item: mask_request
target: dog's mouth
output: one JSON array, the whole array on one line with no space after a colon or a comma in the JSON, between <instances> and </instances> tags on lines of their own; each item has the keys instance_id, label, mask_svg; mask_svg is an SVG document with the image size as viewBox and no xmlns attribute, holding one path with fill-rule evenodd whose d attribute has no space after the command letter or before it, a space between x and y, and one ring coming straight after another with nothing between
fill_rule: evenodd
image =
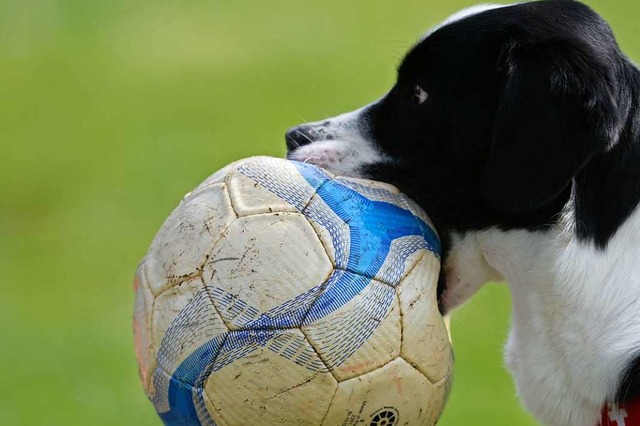
<instances>
[{"instance_id":1,"label":"dog's mouth","mask_svg":"<svg viewBox=\"0 0 640 426\"><path fill-rule=\"evenodd\" d=\"M299 147L293 150L289 150L287 154L287 159L313 164L321 167L335 173L345 174L351 174L344 165L353 155L347 147L345 143L332 140L318 140L307 145Z\"/></svg>"},{"instance_id":2,"label":"dog's mouth","mask_svg":"<svg viewBox=\"0 0 640 426\"><path fill-rule=\"evenodd\" d=\"M341 176L359 178L372 178L365 173L367 166L389 162L389 158L368 141L361 139L320 139L306 145L288 151L287 155L287 159L313 164L323 168L336 175Z\"/></svg>"},{"instance_id":3,"label":"dog's mouth","mask_svg":"<svg viewBox=\"0 0 640 426\"><path fill-rule=\"evenodd\" d=\"M287 150L286 158L290 160L298 161L315 165L334 173L352 175L342 163L348 162L348 157L356 153L349 153L349 145L343 141L339 141L329 132L321 126L302 125L291 129L285 135Z\"/></svg>"}]
</instances>

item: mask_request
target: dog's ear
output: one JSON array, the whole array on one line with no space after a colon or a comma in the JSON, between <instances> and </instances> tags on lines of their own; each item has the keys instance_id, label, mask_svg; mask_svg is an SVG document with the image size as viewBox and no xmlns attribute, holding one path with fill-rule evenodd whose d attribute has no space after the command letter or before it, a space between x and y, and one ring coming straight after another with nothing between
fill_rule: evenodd
<instances>
[{"instance_id":1,"label":"dog's ear","mask_svg":"<svg viewBox=\"0 0 640 426\"><path fill-rule=\"evenodd\" d=\"M511 213L532 211L545 205L561 194L574 177L595 154L604 150L615 141L620 128L610 67L603 60L577 47L558 42L524 47L515 45L504 51L501 60L503 81L498 100L489 155L481 182L484 200L494 209Z\"/></svg>"}]
</instances>

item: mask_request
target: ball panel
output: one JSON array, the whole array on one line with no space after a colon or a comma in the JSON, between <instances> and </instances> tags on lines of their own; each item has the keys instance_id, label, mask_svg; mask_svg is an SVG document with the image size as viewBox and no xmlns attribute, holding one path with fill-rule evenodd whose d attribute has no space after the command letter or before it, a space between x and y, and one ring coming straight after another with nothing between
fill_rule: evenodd
<instances>
[{"instance_id":1,"label":"ball panel","mask_svg":"<svg viewBox=\"0 0 640 426\"><path fill-rule=\"evenodd\" d=\"M402 324L403 336L401 356L409 362L426 376L434 383L439 381L447 375L451 369L451 347L449 337L443 319L438 310L436 296L436 284L440 267L439 259L430 253L425 253L421 259L397 288L402 316Z\"/></svg>"},{"instance_id":2,"label":"ball panel","mask_svg":"<svg viewBox=\"0 0 640 426\"><path fill-rule=\"evenodd\" d=\"M394 240L391 243L388 255L374 278L378 280L394 287L398 285L415 266L417 263L426 252L433 253L427 249L429 247L425 242L424 237L420 235L409 235L411 236L401 237ZM437 276L435 281L429 282L427 285L437 286Z\"/></svg>"},{"instance_id":3,"label":"ball panel","mask_svg":"<svg viewBox=\"0 0 640 426\"><path fill-rule=\"evenodd\" d=\"M184 196L187 198L192 194L199 191L204 190L208 187L213 186L218 184L222 184L226 183L227 176L236 166L237 162L234 162L230 164L217 171L208 177L192 191Z\"/></svg>"},{"instance_id":4,"label":"ball panel","mask_svg":"<svg viewBox=\"0 0 640 426\"><path fill-rule=\"evenodd\" d=\"M184 200L171 214L162 226L152 243L146 258L148 280L151 289L155 296L186 278L195 274L202 266L207 255L224 229L228 227L236 217L224 184L218 184L192 194Z\"/></svg>"},{"instance_id":5,"label":"ball panel","mask_svg":"<svg viewBox=\"0 0 640 426\"><path fill-rule=\"evenodd\" d=\"M426 223L420 220L410 211L392 202L397 196L384 189L349 182L350 186L344 184L345 180L334 179L326 182L319 187L304 213L310 220L326 230L326 233L321 233L326 245L334 249L329 251L337 268L346 270L363 276L384 278L395 284L402 274L402 265L408 256L420 249L426 249L439 254L440 244L437 235ZM393 257L385 270L380 270L389 257ZM339 224L348 223L348 233ZM366 194L375 190L370 199ZM327 233L332 243L327 242Z\"/></svg>"},{"instance_id":6,"label":"ball panel","mask_svg":"<svg viewBox=\"0 0 640 426\"><path fill-rule=\"evenodd\" d=\"M231 329L266 328L288 328L298 326L319 292L322 284L332 271L332 265L314 230L302 215L293 213L273 213L240 218L227 229L211 252L203 271L203 278L214 304Z\"/></svg>"},{"instance_id":7,"label":"ball panel","mask_svg":"<svg viewBox=\"0 0 640 426\"><path fill-rule=\"evenodd\" d=\"M207 425L212 424L203 399L204 383L219 352L227 337L227 330L222 320L215 310L206 292L192 281L190 288L183 284L184 294L173 294L178 300L174 306L185 305L171 322L159 347L157 355L158 365L154 372L153 382L156 393L152 399L153 404L163 420L168 424L199 424ZM156 302L156 310L161 302L161 295ZM164 308L164 303L175 303L166 299L162 301ZM168 295L177 289L172 289L164 293ZM206 419L197 423L198 419Z\"/></svg>"},{"instance_id":8,"label":"ball panel","mask_svg":"<svg viewBox=\"0 0 640 426\"><path fill-rule=\"evenodd\" d=\"M297 333L298 329L288 329L288 331L296 331L296 333L287 333L283 330L272 329L270 330L239 330L230 333L225 342L225 346L213 363L213 371L217 371L238 360L250 355L261 347L265 347L278 354L285 359L313 371L328 372L327 366L323 363L301 333Z\"/></svg>"},{"instance_id":9,"label":"ball panel","mask_svg":"<svg viewBox=\"0 0 640 426\"><path fill-rule=\"evenodd\" d=\"M391 203L410 211L414 215L434 229L434 226L427 214L417 203L406 195L400 192L395 186L385 183L363 179L339 177L335 179L344 185L348 186L361 193L371 200L380 201Z\"/></svg>"},{"instance_id":10,"label":"ball panel","mask_svg":"<svg viewBox=\"0 0 640 426\"><path fill-rule=\"evenodd\" d=\"M376 212L379 216L379 232L395 234L385 263L376 274L374 278L391 285L396 285L411 266L411 262L407 262L407 258L422 248L434 252L439 256L440 244L438 236L432 223L424 211L413 201L404 194L400 193L396 187L385 183L361 179L338 177L335 181L355 191L371 201L378 202ZM380 214L386 211L386 215Z\"/></svg>"},{"instance_id":11,"label":"ball panel","mask_svg":"<svg viewBox=\"0 0 640 426\"><path fill-rule=\"evenodd\" d=\"M323 365L300 330L275 330L266 335L256 334L252 337L248 337L249 331L238 331L232 332L221 353L232 353L240 340L247 340L244 346L248 346L252 349L241 357L225 365L216 361L216 365L206 384L206 392L216 411L229 425L250 425L267 424L294 425L316 425L320 424L334 394L337 384L336 380L326 368L320 369L313 367ZM301 357L307 360L302 363L291 362L292 357Z\"/></svg>"},{"instance_id":12,"label":"ball panel","mask_svg":"<svg viewBox=\"0 0 640 426\"><path fill-rule=\"evenodd\" d=\"M210 414L212 419L215 423L215 426L230 426L221 416L206 393L207 392L203 392L206 409Z\"/></svg>"},{"instance_id":13,"label":"ball panel","mask_svg":"<svg viewBox=\"0 0 640 426\"><path fill-rule=\"evenodd\" d=\"M224 335L228 330L222 319L218 314L207 294L202 281L200 277L195 277L174 287L167 289L157 297L152 317L153 343L154 352L158 353L162 368L170 373L188 356L196 349L216 336ZM172 332L168 333L169 328L173 328Z\"/></svg>"},{"instance_id":14,"label":"ball panel","mask_svg":"<svg viewBox=\"0 0 640 426\"><path fill-rule=\"evenodd\" d=\"M166 383L166 389L169 394L169 398L159 398L159 393L151 399L159 416L165 425L184 425L215 426L219 425L214 414L209 411L210 404L207 405L206 396L203 387L182 381L174 375L173 376L158 368L154 375L154 379L162 383Z\"/></svg>"},{"instance_id":15,"label":"ball panel","mask_svg":"<svg viewBox=\"0 0 640 426\"><path fill-rule=\"evenodd\" d=\"M236 169L228 177L228 187L234 209L240 217L263 213L280 212L299 212L297 208L264 187L255 180L249 177ZM298 183L305 183L302 180Z\"/></svg>"},{"instance_id":16,"label":"ball panel","mask_svg":"<svg viewBox=\"0 0 640 426\"><path fill-rule=\"evenodd\" d=\"M438 391L438 395L441 401L441 404L443 408L446 406L453 382L452 371L449 374L438 382L437 381L434 385ZM453 359L452 362L453 364Z\"/></svg>"},{"instance_id":17,"label":"ball panel","mask_svg":"<svg viewBox=\"0 0 640 426\"><path fill-rule=\"evenodd\" d=\"M266 157L253 157L236 163L236 172L229 177L234 205L242 215L246 215L270 212L269 208L273 208L273 211L302 211L318 188L331 178L331 174L316 167L282 159Z\"/></svg>"},{"instance_id":18,"label":"ball panel","mask_svg":"<svg viewBox=\"0 0 640 426\"><path fill-rule=\"evenodd\" d=\"M347 424L357 424L378 425L385 424L382 420L387 418L387 424L402 425L434 425L439 417L442 408L441 390L436 388L427 378L401 358L396 359L376 370L340 383L327 415L322 424L328 426ZM389 421L393 416L394 422Z\"/></svg>"},{"instance_id":19,"label":"ball panel","mask_svg":"<svg viewBox=\"0 0 640 426\"><path fill-rule=\"evenodd\" d=\"M309 203L304 210L304 214L307 218L313 227L324 247L331 261L336 268L342 269L346 269L348 264L350 246L351 242L350 237L350 228L325 202L320 196L316 194L311 199Z\"/></svg>"},{"instance_id":20,"label":"ball panel","mask_svg":"<svg viewBox=\"0 0 640 426\"><path fill-rule=\"evenodd\" d=\"M424 222L436 232L435 227L433 223L427 214L420 205L406 195L401 192L398 196L398 204L404 208L410 211L417 217Z\"/></svg>"},{"instance_id":21,"label":"ball panel","mask_svg":"<svg viewBox=\"0 0 640 426\"><path fill-rule=\"evenodd\" d=\"M396 203L396 199L399 191L396 187L390 184L382 182L358 178L340 176L335 178L336 181L362 194L368 198L375 201L382 201L392 203Z\"/></svg>"},{"instance_id":22,"label":"ball panel","mask_svg":"<svg viewBox=\"0 0 640 426\"><path fill-rule=\"evenodd\" d=\"M398 356L401 344L400 312L395 291L390 286L344 271L336 270L309 312L302 329L319 356L340 382L379 367Z\"/></svg>"},{"instance_id":23,"label":"ball panel","mask_svg":"<svg viewBox=\"0 0 640 426\"><path fill-rule=\"evenodd\" d=\"M151 376L156 364L155 356L155 352L152 347L152 322L151 318L154 301L153 295L149 289L144 270L145 266L144 261L139 265L134 278L134 287L135 299L133 321L133 327L134 345L139 368L140 377L144 388L147 395L153 395L155 392L152 386Z\"/></svg>"}]
</instances>

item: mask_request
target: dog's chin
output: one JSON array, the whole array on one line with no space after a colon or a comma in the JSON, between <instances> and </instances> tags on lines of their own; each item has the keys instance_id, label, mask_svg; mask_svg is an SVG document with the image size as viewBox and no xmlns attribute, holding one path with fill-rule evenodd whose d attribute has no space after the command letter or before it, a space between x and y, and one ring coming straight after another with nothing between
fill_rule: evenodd
<instances>
[{"instance_id":1,"label":"dog's chin","mask_svg":"<svg viewBox=\"0 0 640 426\"><path fill-rule=\"evenodd\" d=\"M365 163L359 157L358 153L350 149L337 141L329 140L324 141L314 141L312 144L300 147L287 153L287 159L315 165L320 167L338 176L355 177L359 178L363 177L360 171Z\"/></svg>"}]
</instances>

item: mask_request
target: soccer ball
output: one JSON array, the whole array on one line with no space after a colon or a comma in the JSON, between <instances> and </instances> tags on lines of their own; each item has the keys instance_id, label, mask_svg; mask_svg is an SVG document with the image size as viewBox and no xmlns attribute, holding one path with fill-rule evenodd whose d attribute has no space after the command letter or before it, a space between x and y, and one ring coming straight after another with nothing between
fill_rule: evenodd
<instances>
[{"instance_id":1,"label":"soccer ball","mask_svg":"<svg viewBox=\"0 0 640 426\"><path fill-rule=\"evenodd\" d=\"M134 337L140 374L146 392L165 425L431 425L437 423L448 393L452 369L452 355L448 331L437 307L435 290L439 269L439 240L428 217L415 203L391 185L367 180L337 177L313 165L266 157L254 157L234 163L211 176L185 197L162 226L138 268L135 279Z\"/></svg>"}]
</instances>

